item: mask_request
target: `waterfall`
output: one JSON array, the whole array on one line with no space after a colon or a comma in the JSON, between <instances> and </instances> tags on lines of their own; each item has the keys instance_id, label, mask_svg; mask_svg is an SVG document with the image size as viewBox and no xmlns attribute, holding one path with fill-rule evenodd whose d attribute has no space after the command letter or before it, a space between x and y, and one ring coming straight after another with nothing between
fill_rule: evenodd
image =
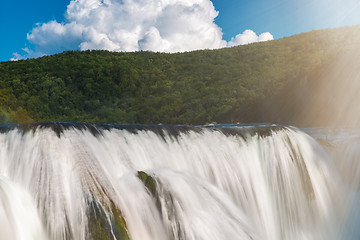
<instances>
[{"instance_id":1,"label":"waterfall","mask_svg":"<svg viewBox=\"0 0 360 240\"><path fill-rule=\"evenodd\" d=\"M187 127L183 126L151 125L97 125L54 122L24 125L0 125L0 239L9 240L45 239L54 240L126 239L141 240L151 239L162 240L249 239L284 240L338 239L345 230L340 223L349 220L343 206L351 190L343 187L345 181L333 154L310 136L295 128L266 125L228 125Z\"/></svg>"}]
</instances>

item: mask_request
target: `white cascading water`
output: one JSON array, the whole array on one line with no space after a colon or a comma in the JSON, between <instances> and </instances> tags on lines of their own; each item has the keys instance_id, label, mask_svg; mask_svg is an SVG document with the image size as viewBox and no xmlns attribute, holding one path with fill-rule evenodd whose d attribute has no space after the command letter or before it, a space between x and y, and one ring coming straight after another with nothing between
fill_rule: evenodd
<instances>
[{"instance_id":1,"label":"white cascading water","mask_svg":"<svg viewBox=\"0 0 360 240\"><path fill-rule=\"evenodd\" d=\"M161 135L158 131L146 130L131 130L110 128L97 135L89 130L69 127L58 136L55 131L45 127L38 127L26 132L16 128L0 132L0 239L5 240L66 240L71 239L78 240L93 239L90 212L98 206L104 210L102 215L110 223L113 219L111 209L119 209L125 221L130 240L200 240L204 239L225 240L229 239L250 240L262 239L269 240L297 240L340 239L344 236L356 238L356 233L346 234L351 230L344 230L342 223L354 218L346 218L347 210L343 209L344 203L350 202L351 189L343 187L342 176L328 151L306 134L298 130L287 128L269 130L270 134L229 134L216 128L197 128L172 134L164 128ZM156 182L155 193L138 177L138 171L143 171ZM113 240L117 238L116 228L109 227L108 234Z\"/></svg>"},{"instance_id":2,"label":"white cascading water","mask_svg":"<svg viewBox=\"0 0 360 240\"><path fill-rule=\"evenodd\" d=\"M1 239L18 239L41 240L45 240L45 233L43 228L34 203L29 193L25 191L19 187L13 184L6 179L0 177L0 221L1 231L0 235Z\"/></svg>"}]
</instances>

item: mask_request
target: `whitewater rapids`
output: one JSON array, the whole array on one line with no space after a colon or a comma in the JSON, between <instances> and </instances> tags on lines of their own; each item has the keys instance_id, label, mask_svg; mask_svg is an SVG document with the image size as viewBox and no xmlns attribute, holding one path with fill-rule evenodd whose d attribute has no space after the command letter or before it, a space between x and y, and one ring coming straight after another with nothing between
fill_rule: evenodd
<instances>
[{"instance_id":1,"label":"whitewater rapids","mask_svg":"<svg viewBox=\"0 0 360 240\"><path fill-rule=\"evenodd\" d=\"M79 240L101 239L166 240L236 240L283 240L358 239L357 226L360 222L360 214L354 210L359 202L358 194L360 170L359 159L356 146L360 141L342 145L336 150L328 145L324 146L310 136L295 128L272 126L210 126L206 127L119 125L96 125L65 123L48 123L31 125L0 125L0 240ZM139 173L153 181L153 188L139 177ZM94 234L94 227L105 228L99 230L104 236ZM118 230L119 222L124 224L125 233Z\"/></svg>"}]
</instances>

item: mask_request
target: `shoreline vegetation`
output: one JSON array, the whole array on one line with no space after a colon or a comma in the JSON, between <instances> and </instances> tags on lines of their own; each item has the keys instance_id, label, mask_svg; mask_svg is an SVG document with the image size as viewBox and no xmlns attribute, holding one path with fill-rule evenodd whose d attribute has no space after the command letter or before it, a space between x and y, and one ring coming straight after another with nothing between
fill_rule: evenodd
<instances>
[{"instance_id":1,"label":"shoreline vegetation","mask_svg":"<svg viewBox=\"0 0 360 240\"><path fill-rule=\"evenodd\" d=\"M356 26L313 31L277 40L215 50L202 50L175 54L147 52L111 52L102 50L70 51L34 59L4 62L0 62L0 123L21 123L47 121L69 121L99 123L178 124L203 124L215 122L225 123L250 122L271 122L279 124L292 124L300 126L316 126L332 124L334 109L329 105L312 106L316 98L328 82L328 75L344 52L351 53L360 48L360 25ZM321 95L324 101L337 93L329 92ZM347 71L351 71L357 68L355 64ZM308 115L318 114L315 118ZM333 92L337 89L335 84Z\"/></svg>"}]
</instances>

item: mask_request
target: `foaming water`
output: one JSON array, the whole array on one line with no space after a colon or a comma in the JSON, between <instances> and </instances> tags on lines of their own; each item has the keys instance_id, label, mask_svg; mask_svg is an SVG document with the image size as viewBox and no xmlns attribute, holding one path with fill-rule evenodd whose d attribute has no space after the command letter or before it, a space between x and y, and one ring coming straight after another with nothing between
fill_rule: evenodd
<instances>
[{"instance_id":1,"label":"foaming water","mask_svg":"<svg viewBox=\"0 0 360 240\"><path fill-rule=\"evenodd\" d=\"M41 240L45 239L45 233L43 229L34 203L29 194L20 187L13 184L6 179L0 177L0 213L1 239L23 240L21 239Z\"/></svg>"},{"instance_id":2,"label":"foaming water","mask_svg":"<svg viewBox=\"0 0 360 240\"><path fill-rule=\"evenodd\" d=\"M128 125L122 126L49 123L31 126L3 126L0 135L0 221L8 229L0 238L5 240L20 239L50 239L55 240L76 239L107 239L172 239L176 240L191 239L300 239L339 239L343 236L357 236L355 231L345 229L344 222L356 222L356 216L349 217L343 203L356 202L352 189L343 187L343 177L337 161L333 161L333 155L315 140L301 131L292 128L272 126L215 126L201 127ZM21 232L32 234L16 235Z\"/></svg>"}]
</instances>

